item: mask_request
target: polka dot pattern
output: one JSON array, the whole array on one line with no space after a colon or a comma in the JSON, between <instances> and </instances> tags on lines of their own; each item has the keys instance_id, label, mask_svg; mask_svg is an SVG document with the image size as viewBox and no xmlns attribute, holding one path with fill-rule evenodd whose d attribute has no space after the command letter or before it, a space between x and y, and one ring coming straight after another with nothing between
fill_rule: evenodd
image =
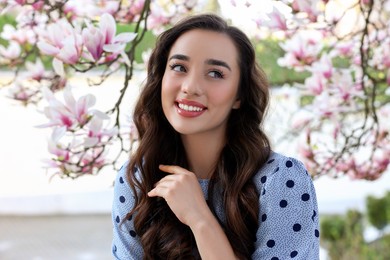
<instances>
[{"instance_id":1,"label":"polka dot pattern","mask_svg":"<svg viewBox=\"0 0 390 260\"><path fill-rule=\"evenodd\" d=\"M302 163L293 158L288 158L274 153L271 157L259 172L255 179L255 183L258 183L260 191L268 190L266 193L262 192L260 196L260 209L259 220L261 224L257 234L256 250L251 259L319 259L319 237L318 208L313 184L309 174L304 167ZM266 178L266 182L262 181Z\"/></svg>"},{"instance_id":2,"label":"polka dot pattern","mask_svg":"<svg viewBox=\"0 0 390 260\"><path fill-rule=\"evenodd\" d=\"M267 245L269 248L273 248L275 245L275 241L273 240L269 240L267 241Z\"/></svg>"},{"instance_id":3,"label":"polka dot pattern","mask_svg":"<svg viewBox=\"0 0 390 260\"><path fill-rule=\"evenodd\" d=\"M308 201L310 199L310 195L308 193L304 193L301 197L302 201Z\"/></svg>"},{"instance_id":4,"label":"polka dot pattern","mask_svg":"<svg viewBox=\"0 0 390 260\"><path fill-rule=\"evenodd\" d=\"M285 164L287 168L291 168L293 165L292 161L289 160L285 162L287 163Z\"/></svg>"},{"instance_id":5,"label":"polka dot pattern","mask_svg":"<svg viewBox=\"0 0 390 260\"><path fill-rule=\"evenodd\" d=\"M256 174L253 180L259 193L259 226L255 241L255 251L250 259L269 259L273 260L284 259L304 259L319 260L319 240L320 234L319 229L318 208L313 184L309 174L301 162L293 158L289 158L272 152L269 159ZM134 227L134 215L127 215L134 208L134 196L126 178L126 167L122 167L118 174L114 189L113 211L112 213L114 233L112 248L112 254L117 259L143 259L143 250L138 236ZM215 198L216 207L215 212L224 223L225 219L223 209L220 205L222 199L216 196L221 193L215 192ZM208 197L207 192L208 180L200 180L199 182L206 200Z\"/></svg>"},{"instance_id":6,"label":"polka dot pattern","mask_svg":"<svg viewBox=\"0 0 390 260\"><path fill-rule=\"evenodd\" d=\"M129 232L132 237L136 237L136 232L134 230L130 230L130 232Z\"/></svg>"},{"instance_id":7,"label":"polka dot pattern","mask_svg":"<svg viewBox=\"0 0 390 260\"><path fill-rule=\"evenodd\" d=\"M288 203L286 200L281 200L279 204L280 207L283 208L287 207Z\"/></svg>"},{"instance_id":8,"label":"polka dot pattern","mask_svg":"<svg viewBox=\"0 0 390 260\"><path fill-rule=\"evenodd\" d=\"M301 225L299 224L294 224L293 226L293 230L296 232L300 231L301 229Z\"/></svg>"},{"instance_id":9,"label":"polka dot pattern","mask_svg":"<svg viewBox=\"0 0 390 260\"><path fill-rule=\"evenodd\" d=\"M290 180L289 179L286 183L286 186L289 188L293 188L295 184L294 181Z\"/></svg>"},{"instance_id":10,"label":"polka dot pattern","mask_svg":"<svg viewBox=\"0 0 390 260\"><path fill-rule=\"evenodd\" d=\"M297 251L293 251L290 253L290 257L293 258L297 256L298 254L298 252Z\"/></svg>"}]
</instances>

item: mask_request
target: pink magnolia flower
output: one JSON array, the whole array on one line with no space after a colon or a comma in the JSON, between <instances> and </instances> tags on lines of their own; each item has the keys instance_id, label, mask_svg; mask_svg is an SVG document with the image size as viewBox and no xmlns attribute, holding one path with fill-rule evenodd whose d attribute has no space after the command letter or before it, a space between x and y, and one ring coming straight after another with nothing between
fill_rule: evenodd
<instances>
[{"instance_id":1,"label":"pink magnolia flower","mask_svg":"<svg viewBox=\"0 0 390 260\"><path fill-rule=\"evenodd\" d=\"M82 36L84 44L92 56L94 61L99 60L103 53L103 51L109 52L117 54L120 53L124 53L125 48L127 43L131 41L136 37L136 33L123 33L116 35L116 24L114 19L112 15L106 13L101 16L98 28L90 25L82 31Z\"/></svg>"},{"instance_id":2,"label":"pink magnolia flower","mask_svg":"<svg viewBox=\"0 0 390 260\"><path fill-rule=\"evenodd\" d=\"M21 101L26 105L27 105L27 103L31 102L31 100L37 93L37 91L35 91L19 80L16 80L13 84L9 90L9 94L11 98L16 100Z\"/></svg>"},{"instance_id":3,"label":"pink magnolia flower","mask_svg":"<svg viewBox=\"0 0 390 260\"><path fill-rule=\"evenodd\" d=\"M137 21L143 9L145 4L145 0L134 0L125 4L126 3L122 3L122 8L116 13L115 17L121 21L122 22L127 23Z\"/></svg>"},{"instance_id":4,"label":"pink magnolia flower","mask_svg":"<svg viewBox=\"0 0 390 260\"><path fill-rule=\"evenodd\" d=\"M63 92L65 101L64 104L55 98L54 94L48 89L44 89L44 95L46 99L49 103L49 106L44 109L45 116L51 121L48 123L39 127L50 127L57 126L61 127L64 126L68 129L73 129L79 126L83 126L89 121L93 114L104 115L104 114L98 111L91 110L90 108L95 104L96 100L94 96L90 94L81 97L76 101L71 92L70 87L66 87Z\"/></svg>"},{"instance_id":5,"label":"pink magnolia flower","mask_svg":"<svg viewBox=\"0 0 390 260\"><path fill-rule=\"evenodd\" d=\"M42 63L41 59L37 58L35 62L35 63L28 61L26 61L25 65L27 72L27 77L35 80L39 81L46 77L48 73L45 70L43 63Z\"/></svg>"},{"instance_id":6,"label":"pink magnolia flower","mask_svg":"<svg viewBox=\"0 0 390 260\"><path fill-rule=\"evenodd\" d=\"M103 150L103 148L97 147L99 148L89 149L79 157L81 157L80 164L80 168L76 171L84 174L92 174L98 169L102 168L108 161L106 158L106 154Z\"/></svg>"},{"instance_id":7,"label":"pink magnolia flower","mask_svg":"<svg viewBox=\"0 0 390 260\"><path fill-rule=\"evenodd\" d=\"M313 115L309 111L303 110L302 109L294 113L294 114L291 120L291 128L295 130L299 130L305 127L311 122L313 121Z\"/></svg>"},{"instance_id":8,"label":"pink magnolia flower","mask_svg":"<svg viewBox=\"0 0 390 260\"><path fill-rule=\"evenodd\" d=\"M326 53L321 56L320 60L313 62L313 63L308 69L308 71L312 72L314 74L318 74L319 76L324 78L328 80L329 79L331 78L333 73L334 73L334 68L331 57L327 54Z\"/></svg>"},{"instance_id":9,"label":"pink magnolia flower","mask_svg":"<svg viewBox=\"0 0 390 260\"><path fill-rule=\"evenodd\" d=\"M10 41L14 41L21 45L27 43L34 44L36 40L36 36L33 30L29 29L15 29L12 25L8 24L4 24L3 30L0 35L4 40Z\"/></svg>"},{"instance_id":10,"label":"pink magnolia flower","mask_svg":"<svg viewBox=\"0 0 390 260\"><path fill-rule=\"evenodd\" d=\"M105 137L110 138L116 135L117 135L118 131L117 127L116 127L109 129L104 129L103 126L103 120L100 118L95 116L89 121L88 126L88 134L85 140L84 145L86 147L92 147L103 141L102 139Z\"/></svg>"},{"instance_id":11,"label":"pink magnolia flower","mask_svg":"<svg viewBox=\"0 0 390 260\"><path fill-rule=\"evenodd\" d=\"M160 6L156 5L152 5L151 8L151 12L148 18L148 22L147 23L148 29L152 30L155 34L159 34L164 26L168 24L169 24L170 20L168 17L168 16Z\"/></svg>"},{"instance_id":12,"label":"pink magnolia flower","mask_svg":"<svg viewBox=\"0 0 390 260\"><path fill-rule=\"evenodd\" d=\"M20 57L21 53L21 48L19 44L17 42L11 41L7 47L0 45L0 64L3 63L5 63L9 61L14 60Z\"/></svg>"},{"instance_id":13,"label":"pink magnolia flower","mask_svg":"<svg viewBox=\"0 0 390 260\"><path fill-rule=\"evenodd\" d=\"M129 9L129 12L134 16L135 16L139 15L142 11L144 7L145 3L145 0L136 0L138 1L133 1Z\"/></svg>"},{"instance_id":14,"label":"pink magnolia flower","mask_svg":"<svg viewBox=\"0 0 390 260\"><path fill-rule=\"evenodd\" d=\"M323 91L320 95L315 96L315 97L312 103L308 108L309 109L317 116L322 119L329 119L333 116L338 114L341 110L342 108L338 105L340 105L340 100L331 95L327 91Z\"/></svg>"},{"instance_id":15,"label":"pink magnolia flower","mask_svg":"<svg viewBox=\"0 0 390 260\"><path fill-rule=\"evenodd\" d=\"M339 97L341 100L343 105L347 102L353 101L355 97L357 97L364 98L364 94L362 88L361 90L360 85L355 82L352 76L352 71L346 69L344 70L340 70L335 73L334 74L331 80L332 80L332 87L330 91L333 95Z\"/></svg>"},{"instance_id":16,"label":"pink magnolia flower","mask_svg":"<svg viewBox=\"0 0 390 260\"><path fill-rule=\"evenodd\" d=\"M335 47L335 51L334 56L338 56L338 55L346 57L351 57L354 53L355 43L352 41L340 41L342 42L337 42L337 43Z\"/></svg>"},{"instance_id":17,"label":"pink magnolia flower","mask_svg":"<svg viewBox=\"0 0 390 260\"><path fill-rule=\"evenodd\" d=\"M267 27L267 28L285 31L286 29L287 31L287 25L285 15L280 12L278 8L273 7L272 13L268 14L269 20L262 19L262 20L257 22L258 25L262 25Z\"/></svg>"},{"instance_id":18,"label":"pink magnolia flower","mask_svg":"<svg viewBox=\"0 0 390 260\"><path fill-rule=\"evenodd\" d=\"M294 0L292 4L293 9L296 11L300 12L304 12L307 14L310 21L313 22L317 21L317 18L320 12L318 9L318 3L321 1L317 0Z\"/></svg>"},{"instance_id":19,"label":"pink magnolia flower","mask_svg":"<svg viewBox=\"0 0 390 260\"><path fill-rule=\"evenodd\" d=\"M85 0L81 1L77 0L68 0L64 5L63 10L65 14L73 20L81 17L85 17L90 19L94 19L100 16L105 13L108 13L114 15L118 10L121 1L113 0L98 0L100 1L92 0ZM122 8L124 8L125 3L122 3ZM135 1L130 1L131 4Z\"/></svg>"},{"instance_id":20,"label":"pink magnolia flower","mask_svg":"<svg viewBox=\"0 0 390 260\"><path fill-rule=\"evenodd\" d=\"M323 47L322 41L323 35L318 31L301 31L296 34L290 39L285 42L280 44L281 47L286 53L284 57L278 59L278 65L286 67L293 68L298 71L302 71L305 67L305 66L310 65L317 60L320 53Z\"/></svg>"},{"instance_id":21,"label":"pink magnolia flower","mask_svg":"<svg viewBox=\"0 0 390 260\"><path fill-rule=\"evenodd\" d=\"M63 67L63 63L70 64L76 64L79 60L81 56L82 52L82 48L83 44L81 35L79 34L78 29L74 29L65 19L62 19L57 22L49 25L46 32L41 32L41 40L36 43L41 52L47 55L56 57L53 60L53 66L55 70L58 74L63 76L64 72Z\"/></svg>"},{"instance_id":22,"label":"pink magnolia flower","mask_svg":"<svg viewBox=\"0 0 390 260\"><path fill-rule=\"evenodd\" d=\"M327 80L322 75L318 74L313 74L313 75L305 79L305 83L304 84L306 92L310 95L319 95L323 92L326 87L327 83Z\"/></svg>"},{"instance_id":23,"label":"pink magnolia flower","mask_svg":"<svg viewBox=\"0 0 390 260\"><path fill-rule=\"evenodd\" d=\"M55 128L52 133L51 137L48 142L48 151L57 157L54 159L62 162L66 162L70 160L70 149L64 145L60 143L60 139L65 135L66 131L66 127L58 127L60 128Z\"/></svg>"}]
</instances>

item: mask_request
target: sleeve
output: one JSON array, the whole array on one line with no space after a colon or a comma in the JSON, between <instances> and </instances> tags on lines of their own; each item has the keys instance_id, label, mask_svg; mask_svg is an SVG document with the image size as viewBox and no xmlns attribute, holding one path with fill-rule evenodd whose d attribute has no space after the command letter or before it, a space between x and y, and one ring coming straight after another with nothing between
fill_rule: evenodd
<instances>
[{"instance_id":1,"label":"sleeve","mask_svg":"<svg viewBox=\"0 0 390 260\"><path fill-rule=\"evenodd\" d=\"M316 260L319 259L319 229L318 208L315 190L312 180L302 163L296 159L280 156L279 159L270 159L258 179L260 183L259 227L255 244L256 249L251 259L269 259L273 260L284 259Z\"/></svg>"},{"instance_id":2,"label":"sleeve","mask_svg":"<svg viewBox=\"0 0 390 260\"><path fill-rule=\"evenodd\" d=\"M133 207L135 202L133 193L128 183L126 176L127 163L118 172L114 185L114 195L112 207L113 238L112 245L112 254L115 259L143 259L143 252L140 240L134 229L133 216L126 217Z\"/></svg>"}]
</instances>

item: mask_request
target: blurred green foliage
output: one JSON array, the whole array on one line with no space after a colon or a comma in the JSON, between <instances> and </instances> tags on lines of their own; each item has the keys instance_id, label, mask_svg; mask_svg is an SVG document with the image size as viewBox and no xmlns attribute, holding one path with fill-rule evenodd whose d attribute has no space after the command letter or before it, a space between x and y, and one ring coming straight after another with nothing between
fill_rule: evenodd
<instances>
[{"instance_id":1,"label":"blurred green foliage","mask_svg":"<svg viewBox=\"0 0 390 260\"><path fill-rule=\"evenodd\" d=\"M15 26L16 22L14 17L9 15L0 15L0 32L2 32L5 24L10 24L14 26ZM0 39L0 45L6 46L7 45L7 41L5 41L1 36Z\"/></svg>"},{"instance_id":2,"label":"blurred green foliage","mask_svg":"<svg viewBox=\"0 0 390 260\"><path fill-rule=\"evenodd\" d=\"M372 196L368 196L366 200L367 210L367 214L369 222L375 227L379 230L383 230L386 227L390 221L390 192L389 192L383 197L377 198Z\"/></svg>"},{"instance_id":3,"label":"blurred green foliage","mask_svg":"<svg viewBox=\"0 0 390 260\"><path fill-rule=\"evenodd\" d=\"M135 55L135 60L138 64L143 62L142 57L142 53L148 50L153 48L156 40L156 36L150 31L147 31L144 36L141 42L137 47L137 49ZM134 32L135 30L135 24L127 24L129 25L122 24L118 24L117 29L117 34L125 32Z\"/></svg>"},{"instance_id":4,"label":"blurred green foliage","mask_svg":"<svg viewBox=\"0 0 390 260\"><path fill-rule=\"evenodd\" d=\"M266 39L259 41L255 41L252 43L256 46L256 50L258 62L266 74L271 86L281 86L287 83L289 84L297 82L299 83L303 83L305 79L309 76L309 72L297 72L291 69L285 68L278 65L277 62L278 58L284 56L284 51L279 45L278 41L273 39Z\"/></svg>"},{"instance_id":5,"label":"blurred green foliage","mask_svg":"<svg viewBox=\"0 0 390 260\"><path fill-rule=\"evenodd\" d=\"M385 196L380 198L375 198L371 196L367 197L366 204L366 219L363 214L356 210L350 210L344 215L330 215L321 217L321 243L323 247L327 249L329 258L333 260L381 260L390 259L390 234L384 234L383 229L390 224L390 191ZM379 230L380 238L369 243L365 241L363 235L367 218L370 224Z\"/></svg>"}]
</instances>

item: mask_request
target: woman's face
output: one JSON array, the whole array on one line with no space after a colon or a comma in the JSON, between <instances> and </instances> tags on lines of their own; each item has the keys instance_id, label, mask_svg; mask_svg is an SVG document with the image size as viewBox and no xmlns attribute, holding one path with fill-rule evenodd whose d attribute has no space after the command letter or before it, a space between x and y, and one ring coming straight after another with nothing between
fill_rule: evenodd
<instances>
[{"instance_id":1,"label":"woman's face","mask_svg":"<svg viewBox=\"0 0 390 260\"><path fill-rule=\"evenodd\" d=\"M180 36L173 45L169 53L165 71L162 82L162 95L161 93L163 111L167 119L176 131L183 135L206 134L211 134L224 135L226 128L228 117L232 109L237 109L240 105L238 98L238 93L240 74L240 69L238 63L238 52L232 40L226 34L205 30L195 29L187 32Z\"/></svg>"}]
</instances>

